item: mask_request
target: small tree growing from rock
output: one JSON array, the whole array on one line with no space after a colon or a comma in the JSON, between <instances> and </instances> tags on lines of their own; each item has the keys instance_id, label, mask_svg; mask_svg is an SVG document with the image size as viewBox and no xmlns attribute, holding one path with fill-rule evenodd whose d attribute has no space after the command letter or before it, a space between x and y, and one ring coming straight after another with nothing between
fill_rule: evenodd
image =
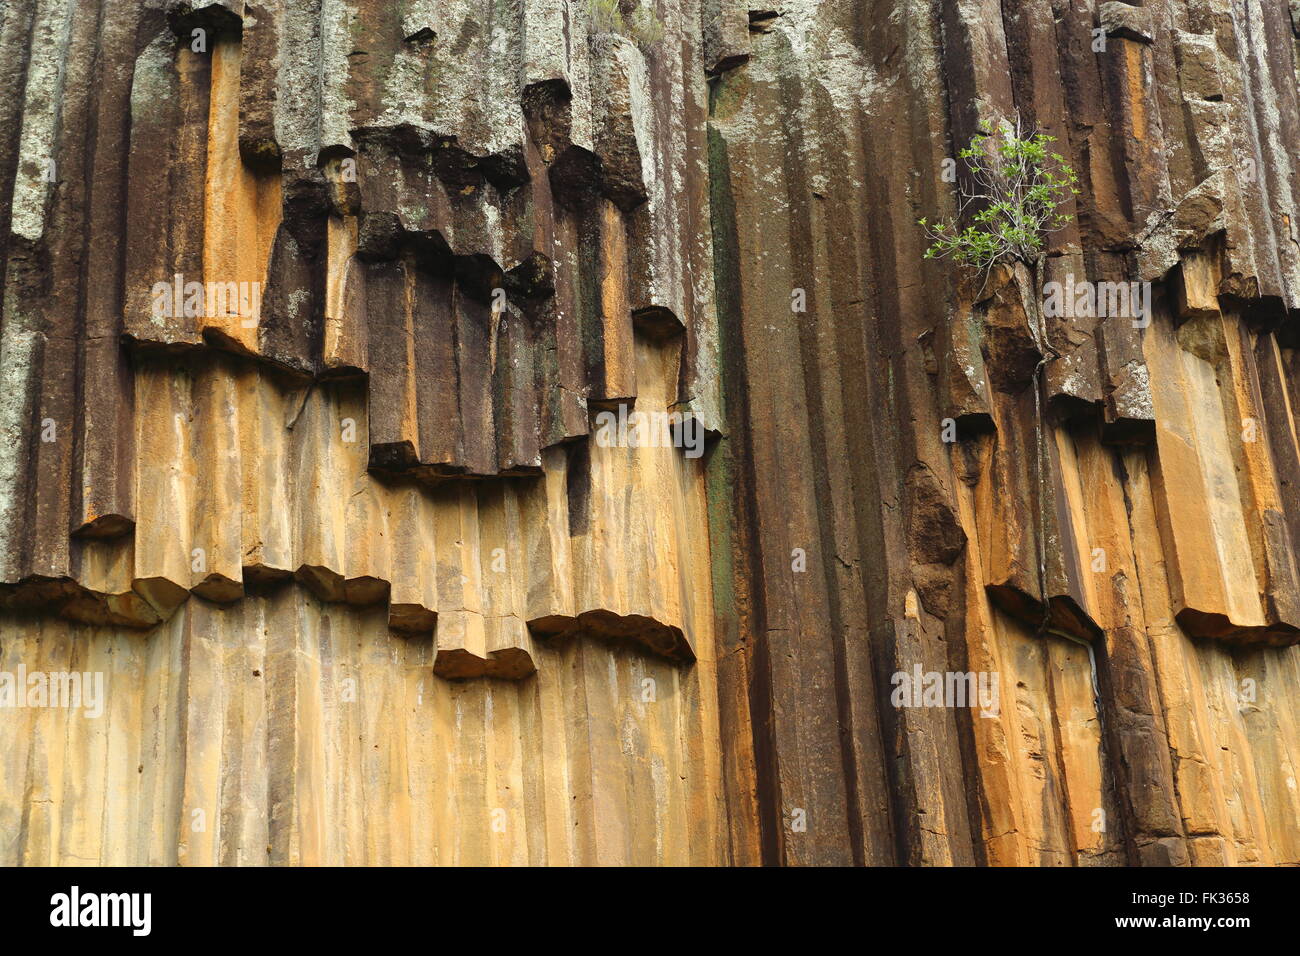
<instances>
[{"instance_id":1,"label":"small tree growing from rock","mask_svg":"<svg viewBox=\"0 0 1300 956\"><path fill-rule=\"evenodd\" d=\"M1079 192L1077 175L1049 145L1056 139L1044 133L1023 134L1018 115L1014 127L1006 119L996 126L985 119L968 146L959 153L970 173L970 184L960 186L958 215L951 221L930 222L926 217L917 221L932 242L924 254L927 259L947 258L987 273L995 263L1014 258L1034 267L1043 253L1045 236L1066 226L1071 218L1061 207ZM957 225L972 205L977 208L964 230Z\"/></svg>"},{"instance_id":2,"label":"small tree growing from rock","mask_svg":"<svg viewBox=\"0 0 1300 956\"><path fill-rule=\"evenodd\" d=\"M917 221L932 242L924 254L927 259L953 258L959 264L983 271L985 284L993 267L1000 262L1020 262L1033 272L1035 293L1027 299L1031 312L1029 330L1041 355L1033 371L1036 442L1036 482L1040 490L1038 524L1039 588L1044 611L1038 633L1050 630L1051 609L1046 570L1046 516L1042 491L1045 469L1042 403L1043 367L1060 353L1050 343L1038 294L1041 287L1039 277L1046 236L1068 225L1071 217L1061 208L1079 192L1077 175L1060 154L1049 151L1055 137L1042 133L1028 134L1022 130L1018 113L1013 123L1004 119L997 126L985 119L968 146L958 154L969 170L969 183L959 186L959 207L954 220L930 223L925 217ZM958 224L973 206L974 210L964 230Z\"/></svg>"}]
</instances>

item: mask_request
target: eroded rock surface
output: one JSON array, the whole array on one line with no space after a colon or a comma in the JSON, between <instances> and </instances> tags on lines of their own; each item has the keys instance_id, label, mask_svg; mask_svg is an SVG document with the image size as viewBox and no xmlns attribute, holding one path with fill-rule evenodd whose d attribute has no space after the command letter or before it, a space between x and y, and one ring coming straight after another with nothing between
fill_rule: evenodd
<instances>
[{"instance_id":1,"label":"eroded rock surface","mask_svg":"<svg viewBox=\"0 0 1300 956\"><path fill-rule=\"evenodd\" d=\"M0 710L0 862L405 863L1300 864L1300 499L1296 309L1300 309L1300 62L1294 1L800 0L752 9L727 0L622 0L616 21L578 0L9 1L0 24L0 669L107 671L106 734L66 710ZM926 259L918 217L952 214L955 188L942 171L982 122L1014 117L1053 136L1082 189L1040 263L1005 263L981 277ZM896 703L900 674L978 674L998 689L993 708ZM698 420L700 446L604 443L599 416L633 411ZM1048 286L1070 290L1068 308L1044 310ZM200 839L187 827L196 809L213 823Z\"/></svg>"}]
</instances>

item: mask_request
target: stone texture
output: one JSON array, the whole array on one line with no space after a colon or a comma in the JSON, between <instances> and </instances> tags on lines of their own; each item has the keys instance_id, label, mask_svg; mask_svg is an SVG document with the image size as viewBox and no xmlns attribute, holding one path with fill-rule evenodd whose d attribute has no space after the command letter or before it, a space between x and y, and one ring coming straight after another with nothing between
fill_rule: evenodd
<instances>
[{"instance_id":1,"label":"stone texture","mask_svg":"<svg viewBox=\"0 0 1300 956\"><path fill-rule=\"evenodd\" d=\"M1111 37L1120 37L1146 43L1154 42L1153 27L1148 10L1136 3L1131 4L1123 0L1109 0L1100 4L1098 11L1099 26Z\"/></svg>"},{"instance_id":2,"label":"stone texture","mask_svg":"<svg viewBox=\"0 0 1300 956\"><path fill-rule=\"evenodd\" d=\"M1300 568L1300 434L1296 431L1300 112L1295 1L1064 4L1050 0L801 0L753 10L726 0L620 2L624 27L561 0L348 0L177 2L9 0L0 24L0 671L87 669L108 675L105 725L63 709L0 709L0 863L477 863L1215 865L1300 863ZM1082 189L1040 263L1006 263L979 277L927 259L916 218L953 212L944 163L986 121L1014 116L1054 137ZM594 416L631 411L697 414L709 436L702 458L668 447L606 447ZM996 674L999 708L894 706L894 678L917 671ZM1102 289L1089 306L1046 315L1046 285ZM1144 316L1115 310L1130 283L1150 283Z\"/></svg>"},{"instance_id":3,"label":"stone texture","mask_svg":"<svg viewBox=\"0 0 1300 956\"><path fill-rule=\"evenodd\" d=\"M787 862L1097 864L1293 862L1296 852L1294 711L1297 619L1289 609L1289 563L1275 543L1298 504L1288 469L1297 449L1287 372L1294 294L1294 158L1271 147L1295 135L1295 47L1284 8L1248 3L1228 17L1209 4L1081 5L965 2L943 3L940 23L930 3L789 4L751 43L749 62L723 77L711 113L714 228L729 415L735 429L722 447L739 500L726 536L712 536L736 565L735 628L750 653L765 859ZM942 161L968 140L978 120L1018 112L1025 123L1048 132L1082 179L1076 225L1055 235L1037 274L1006 270L973 283L945 263L924 263L915 217L948 213L952 187L941 180ZM943 708L893 708L885 681L920 664L926 670L999 671L1005 700L997 720ZM1128 317L1079 314L1047 319L1045 349L1031 316L1041 285L1069 277L1088 282L1152 281L1150 326L1140 330ZM949 564L935 555L933 523L943 513L963 548ZM917 509L916 475L940 489L947 507ZM1269 742L1229 744L1257 715ZM1261 696L1242 696L1263 669L1284 677ZM811 808L808 833L785 826L792 807ZM805 290L808 314L789 313L792 287ZM791 570L791 549L807 551L807 573ZM1092 52L1096 26L1109 30L1105 52ZM1182 332L1197 314L1214 324Z\"/></svg>"}]
</instances>

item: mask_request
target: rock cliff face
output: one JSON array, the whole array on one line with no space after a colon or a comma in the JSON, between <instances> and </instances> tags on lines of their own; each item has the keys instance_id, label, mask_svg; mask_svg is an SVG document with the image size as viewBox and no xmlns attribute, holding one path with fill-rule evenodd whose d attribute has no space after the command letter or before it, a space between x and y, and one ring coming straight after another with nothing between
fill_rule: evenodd
<instances>
[{"instance_id":1,"label":"rock cliff face","mask_svg":"<svg viewBox=\"0 0 1300 956\"><path fill-rule=\"evenodd\" d=\"M0 863L1300 864L1300 325L1300 5L1279 0L791 0L766 9L714 0L0 0ZM984 277L926 258L918 217L954 214L953 158L983 122L1014 118L1053 137L1082 188L1039 263L1003 262ZM85 677L81 706L51 706L60 674Z\"/></svg>"}]
</instances>

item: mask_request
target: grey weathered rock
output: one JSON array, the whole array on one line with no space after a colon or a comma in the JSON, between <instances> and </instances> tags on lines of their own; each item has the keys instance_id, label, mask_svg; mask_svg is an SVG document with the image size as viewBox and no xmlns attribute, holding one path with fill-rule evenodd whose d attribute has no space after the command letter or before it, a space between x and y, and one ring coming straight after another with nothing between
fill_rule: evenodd
<instances>
[{"instance_id":1,"label":"grey weathered rock","mask_svg":"<svg viewBox=\"0 0 1300 956\"><path fill-rule=\"evenodd\" d=\"M1153 26L1149 12L1143 7L1130 4L1121 0L1105 0L1098 9L1099 24L1108 36L1134 40L1145 43L1154 43Z\"/></svg>"}]
</instances>

